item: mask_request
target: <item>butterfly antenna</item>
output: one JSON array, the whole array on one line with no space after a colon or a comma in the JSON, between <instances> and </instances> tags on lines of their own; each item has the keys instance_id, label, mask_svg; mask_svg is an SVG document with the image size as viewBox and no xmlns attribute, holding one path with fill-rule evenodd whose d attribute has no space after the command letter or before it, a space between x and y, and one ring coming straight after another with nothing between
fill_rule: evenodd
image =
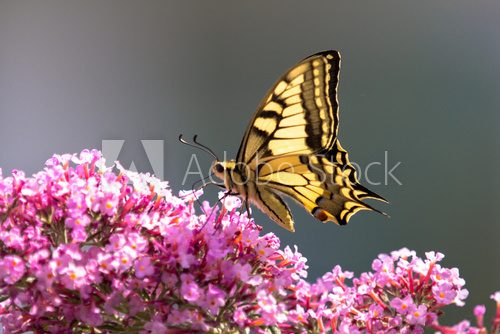
<instances>
[{"instance_id":1,"label":"butterfly antenna","mask_svg":"<svg viewBox=\"0 0 500 334\"><path fill-rule=\"evenodd\" d=\"M178 140L182 143L186 145L200 149L205 152L209 154L214 157L217 161L220 161L217 156L211 149L204 145L199 143L197 140L197 136L196 134L193 138L193 143L190 143L184 139L182 134L180 134L178 138Z\"/></svg>"},{"instance_id":2,"label":"butterfly antenna","mask_svg":"<svg viewBox=\"0 0 500 334\"><path fill-rule=\"evenodd\" d=\"M198 135L195 135L193 138L193 142L198 145L202 148L206 150L206 152L210 153L217 161L221 161L220 160L214 152L210 148L205 145L198 142L197 139Z\"/></svg>"},{"instance_id":3,"label":"butterfly antenna","mask_svg":"<svg viewBox=\"0 0 500 334\"><path fill-rule=\"evenodd\" d=\"M202 149L199 146L194 144L190 143L183 138L183 134L180 134L178 138L178 140L182 143L186 145L200 149Z\"/></svg>"}]
</instances>

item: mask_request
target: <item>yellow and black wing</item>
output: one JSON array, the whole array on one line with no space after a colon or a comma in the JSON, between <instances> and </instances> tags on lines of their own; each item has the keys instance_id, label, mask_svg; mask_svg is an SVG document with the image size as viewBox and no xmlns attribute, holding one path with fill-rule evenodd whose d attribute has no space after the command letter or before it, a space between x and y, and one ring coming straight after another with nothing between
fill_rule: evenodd
<instances>
[{"instance_id":1,"label":"yellow and black wing","mask_svg":"<svg viewBox=\"0 0 500 334\"><path fill-rule=\"evenodd\" d=\"M333 149L325 155L300 155L277 157L269 160L264 164L259 165L257 172L257 193L263 191L278 192L292 197L317 219L324 222L332 221L340 225L347 224L352 215L362 210L372 210L383 213L362 201L365 199L370 198L387 202L385 199L364 187L359 182L356 175L356 171L349 161L347 152L341 146L339 141L337 140ZM275 221L282 226L293 231L293 220L288 213L279 217L279 221L271 217ZM273 204L277 212L284 212L286 207L279 207L279 203ZM265 203L260 206L265 206L270 203Z\"/></svg>"},{"instance_id":2,"label":"yellow and black wing","mask_svg":"<svg viewBox=\"0 0 500 334\"><path fill-rule=\"evenodd\" d=\"M271 157L293 154L316 154L332 150L337 135L338 119L337 87L339 78L340 60L340 54L336 51L326 51L308 57L292 68L279 79L264 98L253 118L246 132L237 155L236 161L252 166L259 161Z\"/></svg>"}]
</instances>

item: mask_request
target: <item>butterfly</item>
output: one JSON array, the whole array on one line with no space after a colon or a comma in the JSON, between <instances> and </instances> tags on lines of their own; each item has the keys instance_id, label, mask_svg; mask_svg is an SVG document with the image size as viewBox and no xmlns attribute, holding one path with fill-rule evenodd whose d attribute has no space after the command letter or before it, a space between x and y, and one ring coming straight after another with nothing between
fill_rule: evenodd
<instances>
[{"instance_id":1,"label":"butterfly","mask_svg":"<svg viewBox=\"0 0 500 334\"><path fill-rule=\"evenodd\" d=\"M308 57L287 71L272 87L261 102L246 131L240 146L235 160L221 161L212 153L216 158L211 167L212 172L223 181L223 185L229 194L236 195L243 199L248 210L250 204L254 205L280 226L290 231L294 232L294 222L289 208L281 196L288 196L295 200L317 219L323 222L331 221L344 226L354 214L362 210L371 210L383 213L362 201L368 198L387 202L384 198L367 189L359 183L355 169L349 160L347 151L342 147L337 137L339 121L339 106L337 96L340 65L340 54L336 51L324 51Z\"/></svg>"}]
</instances>

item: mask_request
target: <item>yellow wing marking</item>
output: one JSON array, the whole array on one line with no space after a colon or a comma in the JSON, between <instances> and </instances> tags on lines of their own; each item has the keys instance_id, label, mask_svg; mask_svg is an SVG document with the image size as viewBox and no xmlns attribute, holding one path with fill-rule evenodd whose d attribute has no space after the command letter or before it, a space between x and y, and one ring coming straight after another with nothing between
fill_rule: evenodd
<instances>
[{"instance_id":1,"label":"yellow wing marking","mask_svg":"<svg viewBox=\"0 0 500 334\"><path fill-rule=\"evenodd\" d=\"M278 124L277 125L277 120L273 119L259 118L254 122L254 127L263 132L270 134L274 132Z\"/></svg>"},{"instance_id":2,"label":"yellow wing marking","mask_svg":"<svg viewBox=\"0 0 500 334\"><path fill-rule=\"evenodd\" d=\"M304 138L298 138L296 139L278 139L274 140L269 143L269 149L273 155L279 155L286 154L291 152L298 153L307 153L308 149Z\"/></svg>"},{"instance_id":3,"label":"yellow wing marking","mask_svg":"<svg viewBox=\"0 0 500 334\"><path fill-rule=\"evenodd\" d=\"M275 134L275 138L284 139L284 138L289 139L295 138L299 137L304 138L308 137L306 132L305 127L299 125L297 126L293 126L285 128L281 128L276 131Z\"/></svg>"},{"instance_id":4,"label":"yellow wing marking","mask_svg":"<svg viewBox=\"0 0 500 334\"><path fill-rule=\"evenodd\" d=\"M267 111L271 111L277 113L275 114L279 114L282 112L283 108L278 103L274 101L271 101L267 103L263 109L263 110Z\"/></svg>"},{"instance_id":5,"label":"yellow wing marking","mask_svg":"<svg viewBox=\"0 0 500 334\"><path fill-rule=\"evenodd\" d=\"M300 103L296 102L295 104L292 104L287 107L283 110L282 117L286 117L293 116L295 115L303 112L303 108L301 107ZM298 99L300 98L296 97L294 97Z\"/></svg>"},{"instance_id":6,"label":"yellow wing marking","mask_svg":"<svg viewBox=\"0 0 500 334\"><path fill-rule=\"evenodd\" d=\"M305 126L306 124L306 120L303 113L297 113L295 115L283 118L280 122L279 124L280 128L294 126L303 126L305 130L304 124Z\"/></svg>"},{"instance_id":7,"label":"yellow wing marking","mask_svg":"<svg viewBox=\"0 0 500 334\"><path fill-rule=\"evenodd\" d=\"M274 95L280 95L288 86L287 82L283 81L282 81L277 84L275 89L274 90Z\"/></svg>"}]
</instances>

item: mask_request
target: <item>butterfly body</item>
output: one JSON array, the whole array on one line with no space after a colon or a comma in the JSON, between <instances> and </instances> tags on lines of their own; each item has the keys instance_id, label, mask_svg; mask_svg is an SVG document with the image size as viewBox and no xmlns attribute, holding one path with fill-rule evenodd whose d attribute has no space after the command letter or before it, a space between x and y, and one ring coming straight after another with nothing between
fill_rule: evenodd
<instances>
[{"instance_id":1,"label":"butterfly body","mask_svg":"<svg viewBox=\"0 0 500 334\"><path fill-rule=\"evenodd\" d=\"M248 188L253 188L251 187L255 182L255 175L250 172L245 168L240 168L241 165L238 165L235 160L228 160L226 161L215 161L212 167L212 171L219 179L223 180L225 188L232 194L236 194L241 197L246 198L250 197Z\"/></svg>"},{"instance_id":2,"label":"butterfly body","mask_svg":"<svg viewBox=\"0 0 500 334\"><path fill-rule=\"evenodd\" d=\"M269 217L280 225L289 230L294 232L293 220L286 204L271 188L259 183L259 173L246 167L242 164L237 164L236 160L229 160L220 162L216 161L213 165L212 170L215 175L224 181L224 185L230 194L237 195L244 199L247 205L250 204L257 206L262 212L266 213Z\"/></svg>"},{"instance_id":3,"label":"butterfly body","mask_svg":"<svg viewBox=\"0 0 500 334\"><path fill-rule=\"evenodd\" d=\"M294 224L291 213L280 195L286 195L294 199L317 219L324 222L331 221L341 225L345 225L353 214L361 210L377 210L362 201L365 197L385 201L383 198L362 186L357 179L356 171L349 161L347 153L342 147L337 137L338 127L338 112L337 89L340 66L340 54L335 51L325 51L306 58L282 76L271 89L261 103L246 132L235 160L215 161L212 166L212 172L224 182L224 187L232 194L238 194L245 202L256 206L282 227L294 232Z\"/></svg>"}]
</instances>

